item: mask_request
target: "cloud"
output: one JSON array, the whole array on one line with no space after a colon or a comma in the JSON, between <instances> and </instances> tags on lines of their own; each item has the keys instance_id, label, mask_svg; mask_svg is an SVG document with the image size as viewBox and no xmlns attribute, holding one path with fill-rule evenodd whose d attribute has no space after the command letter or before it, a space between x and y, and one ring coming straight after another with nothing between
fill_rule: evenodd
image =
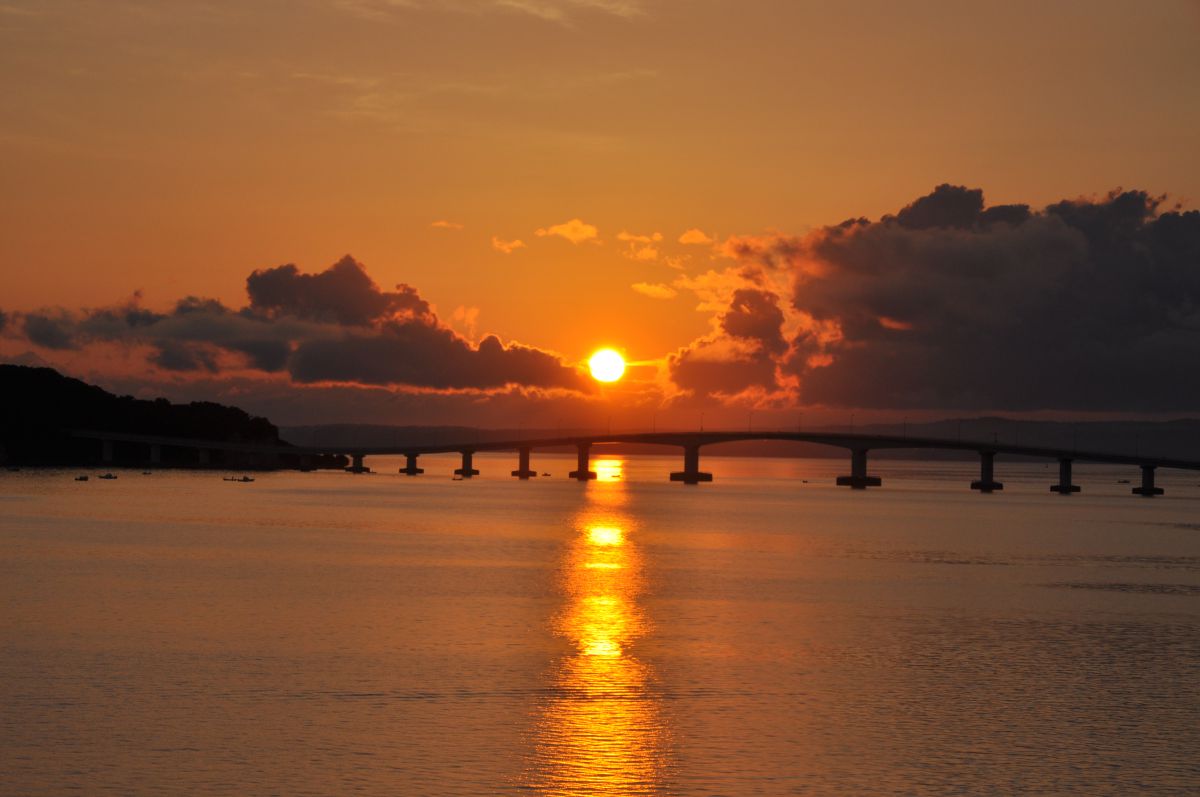
<instances>
[{"instance_id":1,"label":"cloud","mask_svg":"<svg viewBox=\"0 0 1200 797\"><path fill-rule=\"evenodd\" d=\"M429 225L433 228L452 230L460 230L464 229L464 224L447 220L436 220Z\"/></svg>"},{"instance_id":2,"label":"cloud","mask_svg":"<svg viewBox=\"0 0 1200 797\"><path fill-rule=\"evenodd\" d=\"M615 238L628 245L622 251L622 255L627 258L641 261L652 262L658 259L660 251L654 244L663 240L661 232L655 232L651 234L635 234L622 230Z\"/></svg>"},{"instance_id":3,"label":"cloud","mask_svg":"<svg viewBox=\"0 0 1200 797\"><path fill-rule=\"evenodd\" d=\"M593 386L555 354L488 335L477 346L441 322L412 287L400 284L395 291L382 291L360 265L348 256L323 271L304 275L292 264L253 272L246 281L250 304L236 311L213 299L186 297L165 314L144 309L138 295L119 306L74 312L58 309L22 315L23 334L30 342L47 349L77 349L96 343L148 348L147 361L160 370L176 373L212 374L250 371L288 375L295 383L353 383L437 390L492 390L511 386L591 392ZM472 333L479 310L460 306L451 318Z\"/></svg>"},{"instance_id":4,"label":"cloud","mask_svg":"<svg viewBox=\"0 0 1200 797\"><path fill-rule=\"evenodd\" d=\"M631 285L631 288L636 292L648 297L656 299L670 299L677 295L677 290L666 284L660 283L651 283L639 282Z\"/></svg>"},{"instance_id":5,"label":"cloud","mask_svg":"<svg viewBox=\"0 0 1200 797\"><path fill-rule=\"evenodd\" d=\"M8 315L4 311L0 310L0 332L3 332L7 325L8 321Z\"/></svg>"},{"instance_id":6,"label":"cloud","mask_svg":"<svg viewBox=\"0 0 1200 797\"><path fill-rule=\"evenodd\" d=\"M1162 411L1196 409L1200 372L1184 364L1200 361L1200 212L1159 211L1164 200L1141 191L1115 191L1103 198L1064 200L1036 212L1023 205L984 206L982 191L944 185L877 223L858 220L820 230L802 240L782 240L770 258L792 257L795 280L793 309L812 320L813 327L797 337L785 368L800 378L804 401L846 406L885 407Z\"/></svg>"},{"instance_id":7,"label":"cloud","mask_svg":"<svg viewBox=\"0 0 1200 797\"><path fill-rule=\"evenodd\" d=\"M585 241L594 241L598 239L598 227L584 222L578 218L574 218L566 222L535 230L535 234L540 237L557 236L564 238L574 244L578 244Z\"/></svg>"},{"instance_id":8,"label":"cloud","mask_svg":"<svg viewBox=\"0 0 1200 797\"><path fill-rule=\"evenodd\" d=\"M289 316L316 321L358 325L365 325L385 317L400 314L417 317L429 317L431 309L412 287L400 284L394 292L381 291L359 263L347 255L326 270L313 275L301 274L295 265L291 264L253 272L247 279L247 291L251 301L249 310L270 317Z\"/></svg>"},{"instance_id":9,"label":"cloud","mask_svg":"<svg viewBox=\"0 0 1200 797\"><path fill-rule=\"evenodd\" d=\"M525 242L519 239L508 240L502 239L496 236L492 236L491 240L492 248L507 255L513 253L515 250L526 247Z\"/></svg>"},{"instance_id":10,"label":"cloud","mask_svg":"<svg viewBox=\"0 0 1200 797\"><path fill-rule=\"evenodd\" d=\"M47 349L58 350L65 350L78 348L72 329L71 318L63 312L52 313L37 312L25 314L23 318L23 333L30 342Z\"/></svg>"},{"instance_id":11,"label":"cloud","mask_svg":"<svg viewBox=\"0 0 1200 797\"><path fill-rule=\"evenodd\" d=\"M1186 365L1200 361L1200 211L1184 212L1143 191L1115 191L1103 197L1063 200L1036 211L1024 204L986 205L982 190L945 184L875 222L859 217L803 235L736 236L720 243L716 251L736 261L733 267L675 280L674 287L695 293L701 310L712 313L713 331L668 357L668 375L679 389L727 400L753 395L832 407L950 410L1195 411L1200 390L1200 371Z\"/></svg>"},{"instance_id":12,"label":"cloud","mask_svg":"<svg viewBox=\"0 0 1200 797\"><path fill-rule=\"evenodd\" d=\"M615 237L620 241L641 244L648 244L662 241L664 236L659 232L655 232L647 235L630 233L623 230Z\"/></svg>"},{"instance_id":13,"label":"cloud","mask_svg":"<svg viewBox=\"0 0 1200 797\"><path fill-rule=\"evenodd\" d=\"M759 392L780 390L781 386L776 374L781 356L790 348L783 332L784 314L780 307L780 296L763 288L747 287L744 282L732 290L726 309L716 319L716 327L712 333L679 350L668 358L668 372L673 382L680 388L698 396L735 396L750 390Z\"/></svg>"},{"instance_id":14,"label":"cloud","mask_svg":"<svg viewBox=\"0 0 1200 797\"><path fill-rule=\"evenodd\" d=\"M554 356L533 348L514 344L505 345L494 335L486 336L476 348L448 328L417 322L388 322L375 334L349 333L334 339L318 339L301 343L290 360L289 371L294 380L301 383L332 382L377 385L407 385L443 389L481 389L498 388L513 384L583 391L589 388L581 376Z\"/></svg>"},{"instance_id":15,"label":"cloud","mask_svg":"<svg viewBox=\"0 0 1200 797\"><path fill-rule=\"evenodd\" d=\"M692 228L681 234L678 240L679 244L692 245L710 245L714 243L714 239L701 230L696 228Z\"/></svg>"}]
</instances>

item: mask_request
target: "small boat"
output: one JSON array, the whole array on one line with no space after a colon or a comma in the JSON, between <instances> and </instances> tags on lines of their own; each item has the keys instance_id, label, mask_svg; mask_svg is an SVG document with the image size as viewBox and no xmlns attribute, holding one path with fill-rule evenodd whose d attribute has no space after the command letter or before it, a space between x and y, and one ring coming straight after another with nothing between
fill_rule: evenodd
<instances>
[{"instance_id":1,"label":"small boat","mask_svg":"<svg viewBox=\"0 0 1200 797\"><path fill-rule=\"evenodd\" d=\"M541 475L544 477L550 477L551 475L551 474L547 472L543 472Z\"/></svg>"},{"instance_id":2,"label":"small boat","mask_svg":"<svg viewBox=\"0 0 1200 797\"><path fill-rule=\"evenodd\" d=\"M455 476L451 478L454 481L462 481L464 480L462 476Z\"/></svg>"},{"instance_id":3,"label":"small boat","mask_svg":"<svg viewBox=\"0 0 1200 797\"><path fill-rule=\"evenodd\" d=\"M104 480L116 480L118 477L110 472L109 472L102 475L98 476L99 479Z\"/></svg>"},{"instance_id":4,"label":"small boat","mask_svg":"<svg viewBox=\"0 0 1200 797\"><path fill-rule=\"evenodd\" d=\"M143 470L142 475L152 475L152 471L144 471Z\"/></svg>"},{"instance_id":5,"label":"small boat","mask_svg":"<svg viewBox=\"0 0 1200 797\"><path fill-rule=\"evenodd\" d=\"M254 478L246 476L240 477L224 477L223 481L231 482L246 483L255 482Z\"/></svg>"},{"instance_id":6,"label":"small boat","mask_svg":"<svg viewBox=\"0 0 1200 797\"><path fill-rule=\"evenodd\" d=\"M74 478L75 481L80 482L85 482L89 480L89 476L85 475L79 475Z\"/></svg>"},{"instance_id":7,"label":"small boat","mask_svg":"<svg viewBox=\"0 0 1200 797\"><path fill-rule=\"evenodd\" d=\"M1118 481L1117 479L1117 484L1127 484L1131 483L1129 479L1119 479Z\"/></svg>"}]
</instances>

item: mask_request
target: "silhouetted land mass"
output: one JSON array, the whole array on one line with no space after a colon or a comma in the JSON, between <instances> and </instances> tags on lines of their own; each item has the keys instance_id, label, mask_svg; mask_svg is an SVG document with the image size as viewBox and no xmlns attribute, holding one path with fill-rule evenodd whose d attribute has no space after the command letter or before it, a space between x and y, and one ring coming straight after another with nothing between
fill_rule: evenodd
<instances>
[{"instance_id":1,"label":"silhouetted land mass","mask_svg":"<svg viewBox=\"0 0 1200 797\"><path fill-rule=\"evenodd\" d=\"M1109 451L1184 459L1200 459L1200 419L1182 419L1166 421L1098 421L1082 423L1016 420L997 417L976 417L921 423L822 426L802 428L807 432L845 432L987 442L1075 450ZM403 444L428 445L560 437L593 433L604 429L578 427L485 429L461 426L405 426L335 424L327 425L282 427L281 437L294 445L362 447ZM789 441L742 441L706 446L707 455L845 458L843 448ZM901 449L872 451L872 459L977 460L975 452ZM653 445L617 444L604 446L604 451L627 454L674 454L673 449ZM796 427L781 429L755 425L755 431L797 431ZM613 429L614 432L647 432L651 429ZM689 431L678 427L660 427L657 431Z\"/></svg>"},{"instance_id":2,"label":"silhouetted land mass","mask_svg":"<svg viewBox=\"0 0 1200 797\"><path fill-rule=\"evenodd\" d=\"M100 388L63 375L52 369L0 364L0 459L9 465L53 466L60 465L101 464L100 443L71 437L70 430L94 430L201 440L287 446L280 438L278 428L265 418L252 416L240 409L210 402L173 404L165 399L145 400L112 394ZM149 456L145 446L117 444L112 465L145 465ZM160 465L193 467L199 464L195 451L172 447L162 448ZM213 452L209 467L256 467L266 465L224 452ZM321 465L341 466L332 462Z\"/></svg>"}]
</instances>

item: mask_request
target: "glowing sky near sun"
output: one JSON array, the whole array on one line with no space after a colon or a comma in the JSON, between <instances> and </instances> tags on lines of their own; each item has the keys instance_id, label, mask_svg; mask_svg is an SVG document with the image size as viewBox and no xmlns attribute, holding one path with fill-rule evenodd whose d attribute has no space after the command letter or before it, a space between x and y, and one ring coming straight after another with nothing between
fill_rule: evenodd
<instances>
[{"instance_id":1,"label":"glowing sky near sun","mask_svg":"<svg viewBox=\"0 0 1200 797\"><path fill-rule=\"evenodd\" d=\"M37 358L116 387L184 393L180 379L217 380L204 397L232 392L227 351L270 364L303 346L311 366L322 341L365 333L312 326L331 322L313 313L284 341L228 332L220 357L195 350L177 318L150 342L150 368L97 319L83 325L93 345L30 346L27 316L123 306L137 290L139 307L166 314L187 296L213 300L232 312L248 306L247 275L289 264L312 276L351 255L383 293L405 284L428 306L423 316L477 347L489 335L536 349L580 370L599 345L614 345L636 364L603 400L638 406L642 415L692 385L713 383L710 362L742 362L741 384L773 395L755 406L793 409L778 392L830 361L840 335L861 336L864 323L918 336L923 328L908 291L890 285L891 304L846 280L809 303L794 297L796 276L820 267L812 249L803 265L778 266L783 247L845 219L893 215L944 183L984 189L986 208L1024 203L1036 210L1065 199L1102 199L1117 186L1169 197L1154 212L1193 208L1200 192L1199 10L1190 3L931 4L613 0L452 0L398 3L387 0L315 0L280 8L260 0L223 4L162 0L100 4L75 0L7 0L0 13L0 356ZM535 387L566 384L518 351L475 355L439 338L490 387L507 368ZM262 395L287 388L277 366L237 373ZM988 220L973 223L982 247L1020 249ZM829 382L817 403L835 407L852 387L849 375ZM289 361L289 379L325 384L329 371ZM969 391L914 405L987 404ZM919 284L925 271L897 261L896 270ZM839 305L849 293L871 308L852 312ZM779 313L783 344L762 331ZM846 250L834 264L846 273L859 254ZM687 373L668 371L671 356L687 361ZM342 356L355 385L365 375ZM1038 216L1025 232L1053 225Z\"/></svg>"}]
</instances>

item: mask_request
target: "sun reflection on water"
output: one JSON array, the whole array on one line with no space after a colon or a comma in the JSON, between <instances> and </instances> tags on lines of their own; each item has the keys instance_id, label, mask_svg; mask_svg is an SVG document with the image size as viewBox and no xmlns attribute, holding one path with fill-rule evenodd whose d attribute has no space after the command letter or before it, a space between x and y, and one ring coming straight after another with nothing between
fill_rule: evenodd
<instances>
[{"instance_id":1,"label":"sun reflection on water","mask_svg":"<svg viewBox=\"0 0 1200 797\"><path fill-rule=\"evenodd\" d=\"M650 666L631 655L630 648L647 631L647 621L637 600L642 590L642 557L631 521L620 509L625 499L620 460L604 461L617 478L588 487L588 505L576 519L571 545L564 559L562 582L565 604L554 620L554 631L572 644L572 651L559 661L551 677L550 696L542 707L528 785L540 793L550 795L630 795L659 793L662 789L667 737Z\"/></svg>"}]
</instances>

